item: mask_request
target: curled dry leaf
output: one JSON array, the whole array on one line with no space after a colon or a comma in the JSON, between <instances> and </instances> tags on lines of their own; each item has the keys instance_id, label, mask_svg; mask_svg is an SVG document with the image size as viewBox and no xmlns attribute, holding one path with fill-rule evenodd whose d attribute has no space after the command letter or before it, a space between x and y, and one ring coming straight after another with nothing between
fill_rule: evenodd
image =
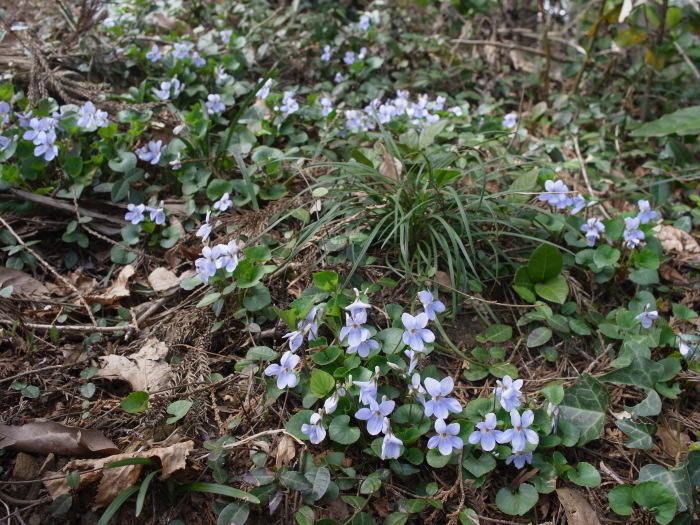
<instances>
[{"instance_id":1,"label":"curled dry leaf","mask_svg":"<svg viewBox=\"0 0 700 525\"><path fill-rule=\"evenodd\" d=\"M120 452L119 448L100 431L92 429L84 429L76 427L70 427L51 421L39 421L17 426L12 426L0 424L0 448L40 454L51 454L69 456L75 455L86 456L112 454Z\"/></svg>"},{"instance_id":2,"label":"curled dry leaf","mask_svg":"<svg viewBox=\"0 0 700 525\"><path fill-rule=\"evenodd\" d=\"M111 355L99 357L102 367L95 376L110 379L121 379L127 381L134 391L154 392L164 390L173 384L174 376L171 368L165 359L169 350L166 344L150 337L139 351L129 356Z\"/></svg>"},{"instance_id":3,"label":"curled dry leaf","mask_svg":"<svg viewBox=\"0 0 700 525\"><path fill-rule=\"evenodd\" d=\"M661 242L664 252L668 254L674 254L676 259L681 262L692 263L700 263L700 245L696 239L690 234L680 229L667 225L657 225L654 229L657 239Z\"/></svg>"},{"instance_id":4,"label":"curled dry leaf","mask_svg":"<svg viewBox=\"0 0 700 525\"><path fill-rule=\"evenodd\" d=\"M92 510L109 505L123 490L137 482L144 465L127 465L120 467L104 469L107 464L126 459L139 458L160 458L162 469L161 479L167 478L176 471L185 468L187 457L194 447L194 442L186 441L162 448L155 448L139 452L119 454L105 458L76 460L69 463L59 473L47 472L47 478L55 477L61 474L66 474L71 471L82 471L94 469L103 469L81 475L78 491L94 483L99 482L97 494ZM70 489L64 478L44 480L44 484L54 500L60 495L69 493Z\"/></svg>"},{"instance_id":5,"label":"curled dry leaf","mask_svg":"<svg viewBox=\"0 0 700 525\"><path fill-rule=\"evenodd\" d=\"M35 279L26 273L15 269L2 266L0 269L0 289L10 286L13 286L13 295L26 298L39 300L47 298L50 294L48 289L39 281Z\"/></svg>"},{"instance_id":6,"label":"curled dry leaf","mask_svg":"<svg viewBox=\"0 0 700 525\"><path fill-rule=\"evenodd\" d=\"M560 488L556 490L559 499L565 511L567 518L568 525L601 525L596 513L588 502L586 497L576 490L568 488Z\"/></svg>"},{"instance_id":7,"label":"curled dry leaf","mask_svg":"<svg viewBox=\"0 0 700 525\"><path fill-rule=\"evenodd\" d=\"M296 456L295 443L293 438L285 434L283 434L275 451L275 458L276 456L275 464L277 469L285 465L289 465L290 463Z\"/></svg>"},{"instance_id":8,"label":"curled dry leaf","mask_svg":"<svg viewBox=\"0 0 700 525\"><path fill-rule=\"evenodd\" d=\"M380 174L385 176L395 181L399 180L403 172L403 166L400 160L394 157L385 149L384 152L383 161L378 170Z\"/></svg>"},{"instance_id":9,"label":"curled dry leaf","mask_svg":"<svg viewBox=\"0 0 700 525\"><path fill-rule=\"evenodd\" d=\"M135 274L135 268L131 265L127 265L122 269L117 278L109 288L103 294L91 296L87 296L86 300L90 302L97 302L104 305L109 305L114 303L121 299L129 296L130 294L128 283L129 279Z\"/></svg>"},{"instance_id":10,"label":"curled dry leaf","mask_svg":"<svg viewBox=\"0 0 700 525\"><path fill-rule=\"evenodd\" d=\"M149 274L148 279L149 284L156 293L161 293L170 291L171 289L175 290L179 289L179 284L180 280L174 272L165 268L159 267Z\"/></svg>"}]
</instances>

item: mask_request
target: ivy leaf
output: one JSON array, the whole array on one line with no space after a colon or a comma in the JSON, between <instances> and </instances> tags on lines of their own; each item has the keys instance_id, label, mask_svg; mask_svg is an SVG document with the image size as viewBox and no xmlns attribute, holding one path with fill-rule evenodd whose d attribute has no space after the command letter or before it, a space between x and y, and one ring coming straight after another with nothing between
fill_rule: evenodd
<instances>
[{"instance_id":1,"label":"ivy leaf","mask_svg":"<svg viewBox=\"0 0 700 525\"><path fill-rule=\"evenodd\" d=\"M633 385L645 389L653 389L656 384L660 381L664 374L664 366L657 362L642 356L636 356L628 366L613 371L600 377L601 381L619 384Z\"/></svg>"},{"instance_id":2,"label":"ivy leaf","mask_svg":"<svg viewBox=\"0 0 700 525\"><path fill-rule=\"evenodd\" d=\"M678 511L685 511L692 504L693 490L688 468L688 462L685 462L679 466L667 469L660 465L654 464L650 464L643 466L640 470L638 478L638 482L656 481L664 484L671 492L675 497Z\"/></svg>"},{"instance_id":3,"label":"ivy leaf","mask_svg":"<svg viewBox=\"0 0 700 525\"><path fill-rule=\"evenodd\" d=\"M632 422L630 419L621 419L615 422L615 425L628 436L628 440L625 445L629 448L648 450L652 448L653 444L652 436L656 433L657 429L656 425L650 424Z\"/></svg>"},{"instance_id":4,"label":"ivy leaf","mask_svg":"<svg viewBox=\"0 0 700 525\"><path fill-rule=\"evenodd\" d=\"M539 496L537 490L530 484L524 483L519 486L517 491L513 494L506 486L498 491L496 498L496 506L503 512L510 515L523 515L531 509L537 503Z\"/></svg>"},{"instance_id":5,"label":"ivy leaf","mask_svg":"<svg viewBox=\"0 0 700 525\"><path fill-rule=\"evenodd\" d=\"M578 429L580 433L576 445L582 446L590 441L599 437L603 429L605 421L605 414L610 403L610 398L607 388L600 382L588 374L582 373L574 385L565 391L564 398L560 406L560 421L565 422Z\"/></svg>"}]
</instances>

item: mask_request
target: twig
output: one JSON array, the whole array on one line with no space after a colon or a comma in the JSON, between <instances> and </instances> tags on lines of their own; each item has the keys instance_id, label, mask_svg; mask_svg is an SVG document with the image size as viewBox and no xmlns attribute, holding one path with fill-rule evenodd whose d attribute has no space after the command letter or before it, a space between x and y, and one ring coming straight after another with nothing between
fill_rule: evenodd
<instances>
[{"instance_id":1,"label":"twig","mask_svg":"<svg viewBox=\"0 0 700 525\"><path fill-rule=\"evenodd\" d=\"M673 43L678 52L683 58L689 67L692 71L696 79L700 80L700 73L695 65L687 55L682 47L678 42L674 41Z\"/></svg>"},{"instance_id":2,"label":"twig","mask_svg":"<svg viewBox=\"0 0 700 525\"><path fill-rule=\"evenodd\" d=\"M587 172L586 165L581 153L578 141L578 137L576 134L572 134L572 138L574 143L574 147L581 167L581 173L584 179L588 193L592 197L594 194ZM607 219L611 219L611 217L605 208L599 203L599 207L603 214Z\"/></svg>"},{"instance_id":3,"label":"twig","mask_svg":"<svg viewBox=\"0 0 700 525\"><path fill-rule=\"evenodd\" d=\"M6 378L0 379L0 384L12 381L18 378L33 374L38 373L49 370L53 370L63 368L71 365L64 364L62 365L54 365L37 369L26 371Z\"/></svg>"},{"instance_id":4,"label":"twig","mask_svg":"<svg viewBox=\"0 0 700 525\"><path fill-rule=\"evenodd\" d=\"M22 323L23 326L35 330L51 330L53 327L60 331L69 332L115 332L127 330L131 325L117 326L107 326L73 325L38 324L34 323ZM16 322L8 319L0 319L0 324L11 326Z\"/></svg>"},{"instance_id":5,"label":"twig","mask_svg":"<svg viewBox=\"0 0 700 525\"><path fill-rule=\"evenodd\" d=\"M237 447L243 444L264 436L269 435L281 433L286 435L290 437L296 441L299 445L304 445L304 442L291 434L285 429L273 429L271 430L263 431L233 443L222 446L223 450L229 450Z\"/></svg>"},{"instance_id":6,"label":"twig","mask_svg":"<svg viewBox=\"0 0 700 525\"><path fill-rule=\"evenodd\" d=\"M22 239L2 217L0 217L0 221L18 242L23 246L25 250L31 254L46 268L57 278L67 286L75 293L86 310L91 321L94 326L97 327L97 323L90 307L81 293L73 284L60 274L36 252L25 244Z\"/></svg>"},{"instance_id":7,"label":"twig","mask_svg":"<svg viewBox=\"0 0 700 525\"><path fill-rule=\"evenodd\" d=\"M534 54L543 57L547 57L547 53L539 50L509 42L501 42L484 40L460 39L455 39L451 42L456 43L472 45L480 45L498 47L510 50L518 50ZM565 63L576 63L576 60L565 56L553 54L550 58Z\"/></svg>"},{"instance_id":8,"label":"twig","mask_svg":"<svg viewBox=\"0 0 700 525\"><path fill-rule=\"evenodd\" d=\"M46 206L62 210L69 212L74 211L74 207L67 202L63 202L57 199L42 195L35 194L21 190L16 189L12 189L11 193L20 198ZM81 215L103 220L113 223L121 227L130 224L126 220L99 212L80 207L79 209Z\"/></svg>"}]
</instances>

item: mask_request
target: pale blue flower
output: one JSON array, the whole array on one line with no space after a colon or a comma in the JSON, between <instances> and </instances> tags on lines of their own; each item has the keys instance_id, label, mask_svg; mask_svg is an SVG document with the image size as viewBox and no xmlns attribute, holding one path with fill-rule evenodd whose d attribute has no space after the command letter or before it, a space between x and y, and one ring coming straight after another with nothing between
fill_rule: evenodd
<instances>
[{"instance_id":1,"label":"pale blue flower","mask_svg":"<svg viewBox=\"0 0 700 525\"><path fill-rule=\"evenodd\" d=\"M264 99L268 97L269 95L272 83L272 79L270 78L262 85L256 94L257 98ZM258 83L262 82L262 78L258 78Z\"/></svg>"},{"instance_id":2,"label":"pale blue flower","mask_svg":"<svg viewBox=\"0 0 700 525\"><path fill-rule=\"evenodd\" d=\"M428 314L420 311L415 317L407 313L402 313L402 322L406 330L403 334L402 338L404 343L411 347L414 351L423 351L425 348L424 343L431 343L435 341L435 336L431 331L425 328L429 320Z\"/></svg>"},{"instance_id":3,"label":"pale blue flower","mask_svg":"<svg viewBox=\"0 0 700 525\"><path fill-rule=\"evenodd\" d=\"M435 111L442 111L444 107L444 105L446 101L446 97L441 96L437 96L435 102L434 100L433 109Z\"/></svg>"},{"instance_id":4,"label":"pale blue flower","mask_svg":"<svg viewBox=\"0 0 700 525\"><path fill-rule=\"evenodd\" d=\"M443 419L437 419L435 423L435 430L438 434L431 437L428 442L428 448L433 449L437 447L439 451L442 455L450 455L453 449L461 450L464 444L462 440L458 435L460 428L459 423L454 423L447 425Z\"/></svg>"},{"instance_id":5,"label":"pale blue flower","mask_svg":"<svg viewBox=\"0 0 700 525\"><path fill-rule=\"evenodd\" d=\"M506 443L510 442L514 451L520 451L524 450L527 444L537 445L539 442L539 436L532 430L528 428L534 421L534 413L530 410L526 410L522 415L515 409L510 411L511 423L513 427L506 430L502 433L500 443Z\"/></svg>"},{"instance_id":6,"label":"pale blue flower","mask_svg":"<svg viewBox=\"0 0 700 525\"><path fill-rule=\"evenodd\" d=\"M165 212L163 206L163 200L158 208L146 207L146 209L149 213L151 221L158 225L161 225L165 223Z\"/></svg>"},{"instance_id":7,"label":"pale blue flower","mask_svg":"<svg viewBox=\"0 0 700 525\"><path fill-rule=\"evenodd\" d=\"M463 111L461 107L457 106L450 107L447 111L453 114L458 117L464 116L463 115Z\"/></svg>"},{"instance_id":8,"label":"pale blue flower","mask_svg":"<svg viewBox=\"0 0 700 525\"><path fill-rule=\"evenodd\" d=\"M340 396L345 396L346 392L342 385L337 384L334 393L330 397L325 400L324 405L324 409L327 414L332 414L336 409L338 405Z\"/></svg>"},{"instance_id":9,"label":"pale blue flower","mask_svg":"<svg viewBox=\"0 0 700 525\"><path fill-rule=\"evenodd\" d=\"M354 51L347 51L344 56L343 61L346 65L350 65L354 64L355 60L356 60Z\"/></svg>"},{"instance_id":10,"label":"pale blue flower","mask_svg":"<svg viewBox=\"0 0 700 525\"><path fill-rule=\"evenodd\" d=\"M310 424L303 424L301 428L301 432L309 437L311 444L318 444L324 440L326 436L326 431L323 425L322 418L318 412L311 415Z\"/></svg>"},{"instance_id":11,"label":"pale blue flower","mask_svg":"<svg viewBox=\"0 0 700 525\"><path fill-rule=\"evenodd\" d=\"M224 111L226 106L221 102L221 98L219 94L209 94L207 97L207 101L205 105L209 114L211 115L220 113Z\"/></svg>"},{"instance_id":12,"label":"pale blue flower","mask_svg":"<svg viewBox=\"0 0 700 525\"><path fill-rule=\"evenodd\" d=\"M357 56L357 60L364 60L366 57L367 52L367 48L366 47L362 47L359 52Z\"/></svg>"},{"instance_id":13,"label":"pale blue flower","mask_svg":"<svg viewBox=\"0 0 700 525\"><path fill-rule=\"evenodd\" d=\"M367 310L371 308L371 305L362 301L361 299L359 290L354 289L356 296L355 301L351 304L344 308L344 309L348 311L355 321L362 324L367 322Z\"/></svg>"},{"instance_id":14,"label":"pale blue flower","mask_svg":"<svg viewBox=\"0 0 700 525\"><path fill-rule=\"evenodd\" d=\"M138 224L144 221L144 217L145 205L141 204L137 205L130 203L127 206L128 211L125 215L125 220L130 222L134 225Z\"/></svg>"},{"instance_id":15,"label":"pale blue flower","mask_svg":"<svg viewBox=\"0 0 700 525\"><path fill-rule=\"evenodd\" d=\"M210 216L211 212L207 211L206 215L205 222L201 224L195 235L202 238L202 242L207 239L211 233L212 228L210 222Z\"/></svg>"},{"instance_id":16,"label":"pale blue flower","mask_svg":"<svg viewBox=\"0 0 700 525\"><path fill-rule=\"evenodd\" d=\"M485 421L476 424L477 429L469 436L468 440L470 444L475 445L480 444L484 451L489 451L494 450L497 439L500 444L503 434L500 430L496 430L497 420L495 413L490 413L485 416Z\"/></svg>"},{"instance_id":17,"label":"pale blue flower","mask_svg":"<svg viewBox=\"0 0 700 525\"><path fill-rule=\"evenodd\" d=\"M214 247L204 246L201 253L203 256L195 261L196 272L201 276L203 282L207 284L209 277L215 276L218 266L219 268L219 259L221 255L221 249L218 245Z\"/></svg>"},{"instance_id":18,"label":"pale blue flower","mask_svg":"<svg viewBox=\"0 0 700 525\"><path fill-rule=\"evenodd\" d=\"M645 233L638 229L640 224L640 218L638 217L634 218L628 217L624 219L626 229L623 234L623 236L627 247L633 249L640 245L645 238Z\"/></svg>"},{"instance_id":19,"label":"pale blue flower","mask_svg":"<svg viewBox=\"0 0 700 525\"><path fill-rule=\"evenodd\" d=\"M640 210L638 217L641 223L642 224L646 224L653 220L657 218L658 215L656 211L651 210L650 205L648 200L641 200L637 203Z\"/></svg>"},{"instance_id":20,"label":"pale blue flower","mask_svg":"<svg viewBox=\"0 0 700 525\"><path fill-rule=\"evenodd\" d=\"M375 369L375 374L371 377L369 381L353 381L352 383L360 388L359 402L365 405L369 405L371 399L376 401L377 391L377 384L380 370L377 366Z\"/></svg>"},{"instance_id":21,"label":"pale blue flower","mask_svg":"<svg viewBox=\"0 0 700 525\"><path fill-rule=\"evenodd\" d=\"M509 412L514 409L519 407L521 403L519 399L522 395L520 390L524 384L522 379L513 380L509 375L504 376L502 381L497 381L497 387L494 392L496 400L505 410Z\"/></svg>"},{"instance_id":22,"label":"pale blue flower","mask_svg":"<svg viewBox=\"0 0 700 525\"><path fill-rule=\"evenodd\" d=\"M594 246L596 241L600 238L600 233L605 232L605 227L603 223L597 218L589 218L586 223L581 226L581 231L585 232L585 238L586 236L588 246Z\"/></svg>"},{"instance_id":23,"label":"pale blue flower","mask_svg":"<svg viewBox=\"0 0 700 525\"><path fill-rule=\"evenodd\" d=\"M109 124L107 112L96 109L94 105L91 101L87 101L79 110L79 118L77 122L77 125L86 131L93 131L98 128L105 127Z\"/></svg>"},{"instance_id":24,"label":"pale blue flower","mask_svg":"<svg viewBox=\"0 0 700 525\"><path fill-rule=\"evenodd\" d=\"M200 54L198 51L193 51L191 55L191 59L192 63L195 67L203 67L207 62Z\"/></svg>"},{"instance_id":25,"label":"pale blue flower","mask_svg":"<svg viewBox=\"0 0 700 525\"><path fill-rule=\"evenodd\" d=\"M232 240L227 244L221 244L216 246L220 249L221 256L217 263L217 268L223 268L226 272L230 273L234 271L238 264L238 248L236 240Z\"/></svg>"},{"instance_id":26,"label":"pale blue flower","mask_svg":"<svg viewBox=\"0 0 700 525\"><path fill-rule=\"evenodd\" d=\"M357 347L364 341L370 338L371 334L369 330L361 325L359 321L351 315L346 314L346 326L342 328L341 327L340 336L341 341L347 337L348 344L352 347Z\"/></svg>"},{"instance_id":27,"label":"pale blue flower","mask_svg":"<svg viewBox=\"0 0 700 525\"><path fill-rule=\"evenodd\" d=\"M368 339L355 346L350 346L346 349L348 354L352 354L357 353L360 357L365 358L370 354L370 352L379 348L379 343L372 339Z\"/></svg>"},{"instance_id":28,"label":"pale blue flower","mask_svg":"<svg viewBox=\"0 0 700 525\"><path fill-rule=\"evenodd\" d=\"M213 208L221 211L222 212L228 209L233 206L233 202L230 197L230 194L226 191L219 200L214 203Z\"/></svg>"},{"instance_id":29,"label":"pale blue flower","mask_svg":"<svg viewBox=\"0 0 700 525\"><path fill-rule=\"evenodd\" d=\"M157 44L153 44L153 45L148 53L147 51L146 57L148 60L154 63L159 61L162 57L161 53L159 52L159 48Z\"/></svg>"},{"instance_id":30,"label":"pale blue flower","mask_svg":"<svg viewBox=\"0 0 700 525\"><path fill-rule=\"evenodd\" d=\"M277 386L280 390L287 387L292 388L296 386L298 381L297 375L295 374L294 369L300 361L300 357L287 350L283 355L280 361L280 364L270 364L265 370L265 375L270 376L277 376Z\"/></svg>"},{"instance_id":31,"label":"pale blue flower","mask_svg":"<svg viewBox=\"0 0 700 525\"><path fill-rule=\"evenodd\" d=\"M395 401L383 399L382 403L377 403L376 399L369 399L369 408L361 408L356 412L355 417L358 419L367 421L367 430L370 435L377 435L381 432L385 433L387 429L385 425L386 417L391 414L395 407Z\"/></svg>"},{"instance_id":32,"label":"pale blue flower","mask_svg":"<svg viewBox=\"0 0 700 525\"><path fill-rule=\"evenodd\" d=\"M551 205L559 209L564 208L572 204L572 199L568 196L569 192L568 186L561 180L552 181L548 179L545 183L546 192L539 195L539 200L547 202Z\"/></svg>"},{"instance_id":33,"label":"pale blue flower","mask_svg":"<svg viewBox=\"0 0 700 525\"><path fill-rule=\"evenodd\" d=\"M29 128L32 116L32 110L30 110L23 114L18 112L15 112L15 116L18 118L19 124L22 128Z\"/></svg>"},{"instance_id":34,"label":"pale blue flower","mask_svg":"<svg viewBox=\"0 0 700 525\"><path fill-rule=\"evenodd\" d=\"M432 398L425 403L425 415L429 416L433 415L437 418L444 419L448 417L450 412L459 413L463 410L457 399L447 397L452 391L454 384L453 380L449 375L439 382L432 378L426 378L424 382L426 391Z\"/></svg>"},{"instance_id":35,"label":"pale blue flower","mask_svg":"<svg viewBox=\"0 0 700 525\"><path fill-rule=\"evenodd\" d=\"M574 207L569 211L573 216L587 206L586 200L582 196L578 195L571 198L571 206Z\"/></svg>"},{"instance_id":36,"label":"pale blue flower","mask_svg":"<svg viewBox=\"0 0 700 525\"><path fill-rule=\"evenodd\" d=\"M362 15L358 23L358 28L363 31L367 31L369 29L371 21L370 17L367 15Z\"/></svg>"},{"instance_id":37,"label":"pale blue flower","mask_svg":"<svg viewBox=\"0 0 700 525\"><path fill-rule=\"evenodd\" d=\"M325 117L329 115L332 111L333 110L332 106L332 102L330 98L328 97L322 97L320 100L320 104L322 108L322 115Z\"/></svg>"},{"instance_id":38,"label":"pale blue flower","mask_svg":"<svg viewBox=\"0 0 700 525\"><path fill-rule=\"evenodd\" d=\"M12 144L13 140L12 138L3 136L0 136L0 152L4 151Z\"/></svg>"},{"instance_id":39,"label":"pale blue flower","mask_svg":"<svg viewBox=\"0 0 700 525\"><path fill-rule=\"evenodd\" d=\"M504 118L502 122L502 126L509 129L515 128L517 124L517 113L513 112L509 112Z\"/></svg>"},{"instance_id":40,"label":"pale blue flower","mask_svg":"<svg viewBox=\"0 0 700 525\"><path fill-rule=\"evenodd\" d=\"M381 460L390 459L398 459L400 455L400 448L403 444L402 440L401 440L394 435L387 420L386 427L387 428L384 439L382 443L381 456Z\"/></svg>"},{"instance_id":41,"label":"pale blue flower","mask_svg":"<svg viewBox=\"0 0 700 525\"><path fill-rule=\"evenodd\" d=\"M172 53L173 57L177 59L183 59L188 58L189 54L190 44L186 43L175 43Z\"/></svg>"},{"instance_id":42,"label":"pale blue flower","mask_svg":"<svg viewBox=\"0 0 700 525\"><path fill-rule=\"evenodd\" d=\"M345 77L344 76L341 72L337 72L334 77L334 82L337 83L341 83L345 81Z\"/></svg>"},{"instance_id":43,"label":"pale blue flower","mask_svg":"<svg viewBox=\"0 0 700 525\"><path fill-rule=\"evenodd\" d=\"M155 166L159 162L162 152L167 148L162 143L162 139L157 141L150 141L144 146L135 150L135 152L140 160L146 161Z\"/></svg>"},{"instance_id":44,"label":"pale blue flower","mask_svg":"<svg viewBox=\"0 0 700 525\"><path fill-rule=\"evenodd\" d=\"M215 74L216 78L215 83L219 85L225 84L231 77L226 71L223 65L218 65L215 69Z\"/></svg>"},{"instance_id":45,"label":"pale blue flower","mask_svg":"<svg viewBox=\"0 0 700 525\"><path fill-rule=\"evenodd\" d=\"M228 45L233 34L233 30L229 29L225 29L220 31L219 35L221 43L225 45Z\"/></svg>"},{"instance_id":46,"label":"pale blue flower","mask_svg":"<svg viewBox=\"0 0 700 525\"><path fill-rule=\"evenodd\" d=\"M408 375L409 374L411 374L415 368L417 364L417 355L415 351L413 350L405 350L404 353L409 359Z\"/></svg>"},{"instance_id":47,"label":"pale blue flower","mask_svg":"<svg viewBox=\"0 0 700 525\"><path fill-rule=\"evenodd\" d=\"M3 101L1 102L0 103L0 124L2 125L6 124L9 120L10 106L7 102Z\"/></svg>"},{"instance_id":48,"label":"pale blue flower","mask_svg":"<svg viewBox=\"0 0 700 525\"><path fill-rule=\"evenodd\" d=\"M294 93L291 91L285 91L280 109L284 114L288 115L292 114L299 110L299 105L294 98Z\"/></svg>"},{"instance_id":49,"label":"pale blue flower","mask_svg":"<svg viewBox=\"0 0 700 525\"><path fill-rule=\"evenodd\" d=\"M425 312L430 320L432 321L436 319L436 314L440 313L445 311L445 306L440 300L435 300L433 294L428 290L418 292L418 297L422 304Z\"/></svg>"},{"instance_id":50,"label":"pale blue flower","mask_svg":"<svg viewBox=\"0 0 700 525\"><path fill-rule=\"evenodd\" d=\"M320 58L322 62L323 61L326 62L331 60L331 56L332 50L330 45L325 45L323 49L323 52Z\"/></svg>"},{"instance_id":51,"label":"pale blue flower","mask_svg":"<svg viewBox=\"0 0 700 525\"><path fill-rule=\"evenodd\" d=\"M515 467L519 469L523 468L525 464L532 464L532 451L527 452L521 451L514 451L514 453L506 459L505 463L508 465L512 463Z\"/></svg>"},{"instance_id":52,"label":"pale blue flower","mask_svg":"<svg viewBox=\"0 0 700 525\"><path fill-rule=\"evenodd\" d=\"M653 323L659 316L657 311L647 311L651 305L647 304L644 311L635 317L635 319L640 320L642 327L647 329L651 327Z\"/></svg>"}]
</instances>

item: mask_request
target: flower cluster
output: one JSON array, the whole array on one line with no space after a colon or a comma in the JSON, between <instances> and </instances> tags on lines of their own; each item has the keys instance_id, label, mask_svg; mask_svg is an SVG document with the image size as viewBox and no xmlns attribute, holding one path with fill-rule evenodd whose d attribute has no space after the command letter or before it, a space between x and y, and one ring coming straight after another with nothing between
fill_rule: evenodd
<instances>
[{"instance_id":1,"label":"flower cluster","mask_svg":"<svg viewBox=\"0 0 700 525\"><path fill-rule=\"evenodd\" d=\"M165 210L163 204L162 200L157 208L140 204L136 205L132 203L127 205L128 212L125 215L125 219L134 225L139 224L145 220L145 212L149 212L149 217L151 221L158 225L163 225L165 222Z\"/></svg>"},{"instance_id":2,"label":"flower cluster","mask_svg":"<svg viewBox=\"0 0 700 525\"><path fill-rule=\"evenodd\" d=\"M210 277L212 277L216 274L217 270L222 269L226 272L231 273L235 270L239 262L237 241L233 240L226 244L218 244L212 247L203 245L201 253L202 257L198 258L195 262L196 271L200 276L203 282L207 283Z\"/></svg>"},{"instance_id":3,"label":"flower cluster","mask_svg":"<svg viewBox=\"0 0 700 525\"><path fill-rule=\"evenodd\" d=\"M44 157L44 160L48 162L54 159L58 154L58 148L55 142L57 138L56 134L56 130L59 126L59 116L55 114L50 117L39 118L33 117L29 120L27 128L23 136L24 140L32 141L35 146L33 154L37 157Z\"/></svg>"},{"instance_id":4,"label":"flower cluster","mask_svg":"<svg viewBox=\"0 0 700 525\"><path fill-rule=\"evenodd\" d=\"M566 184L560 180L547 180L545 183L546 192L539 195L539 200L545 202L558 209L571 208L570 213L576 214L587 205L585 199L579 195L571 192Z\"/></svg>"},{"instance_id":5,"label":"flower cluster","mask_svg":"<svg viewBox=\"0 0 700 525\"><path fill-rule=\"evenodd\" d=\"M79 109L79 118L77 125L85 131L94 131L98 128L109 126L108 115L106 111L96 109L92 101L88 101Z\"/></svg>"},{"instance_id":6,"label":"flower cluster","mask_svg":"<svg viewBox=\"0 0 700 525\"><path fill-rule=\"evenodd\" d=\"M154 93L157 98L164 101L172 99L177 99L185 86L176 78L178 77L174 77L169 81L164 81L160 83L160 89L154 90Z\"/></svg>"},{"instance_id":7,"label":"flower cluster","mask_svg":"<svg viewBox=\"0 0 700 525\"><path fill-rule=\"evenodd\" d=\"M135 150L135 152L139 159L154 165L158 164L162 153L165 149L167 147L163 145L161 140L156 141L150 141L145 145Z\"/></svg>"}]
</instances>

